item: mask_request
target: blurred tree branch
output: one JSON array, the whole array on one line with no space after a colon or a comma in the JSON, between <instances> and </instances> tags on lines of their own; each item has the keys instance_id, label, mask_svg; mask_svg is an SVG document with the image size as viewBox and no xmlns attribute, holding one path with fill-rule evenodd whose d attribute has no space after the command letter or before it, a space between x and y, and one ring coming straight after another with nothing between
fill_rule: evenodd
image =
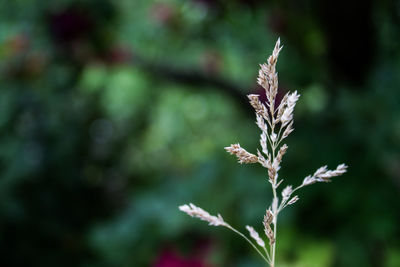
<instances>
[{"instance_id":1,"label":"blurred tree branch","mask_svg":"<svg viewBox=\"0 0 400 267\"><path fill-rule=\"evenodd\" d=\"M244 110L247 114L252 115L247 99L246 95L241 88L248 88L248 86L239 86L234 82L213 74L209 74L199 69L193 68L186 68L174 66L159 62L152 62L136 55L135 58L130 62L151 73L156 77L160 77L164 79L194 87L202 87L208 90L218 90L232 97Z\"/></svg>"}]
</instances>

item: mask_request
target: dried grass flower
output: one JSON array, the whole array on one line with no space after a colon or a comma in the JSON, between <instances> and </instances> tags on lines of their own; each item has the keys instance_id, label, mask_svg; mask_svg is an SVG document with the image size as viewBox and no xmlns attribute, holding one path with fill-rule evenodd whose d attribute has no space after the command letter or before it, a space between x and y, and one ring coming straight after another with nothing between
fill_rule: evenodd
<instances>
[{"instance_id":1,"label":"dried grass flower","mask_svg":"<svg viewBox=\"0 0 400 267\"><path fill-rule=\"evenodd\" d=\"M267 100L265 106L260 100L259 95L252 94L247 96L251 105L254 109L256 114L256 123L261 131L260 140L261 152L257 149L257 154L253 154L247 151L238 144L234 144L224 148L228 153L235 155L238 159L239 163L260 163L263 167L267 169L268 179L271 185L273 196L272 203L266 210L262 223L264 227L264 232L269 242L269 250L267 249L264 241L259 235L254 228L250 226L246 226L251 238L255 241L258 247L242 233L226 223L220 214L213 216L204 210L192 204L179 206L179 209L191 216L208 222L210 225L226 227L243 237L261 256L268 264L271 267L275 266L278 214L286 207L296 203L300 198L296 195L292 196L294 192L306 186L319 182L330 182L332 178L344 174L347 170L346 164L339 164L335 170L329 170L326 165L318 169L311 175L307 176L299 186L295 187L291 185L286 186L281 192L281 198L278 197L278 188L284 180L279 180L278 173L280 169L283 158L288 148L287 144L282 144L283 140L289 136L293 131L294 109L300 96L295 90L293 93L288 92L281 101L278 107L275 107L276 98L278 91L278 74L276 71L276 65L281 48L280 39L278 39L272 53L268 58L266 63L261 64L257 81L264 89Z\"/></svg>"}]
</instances>

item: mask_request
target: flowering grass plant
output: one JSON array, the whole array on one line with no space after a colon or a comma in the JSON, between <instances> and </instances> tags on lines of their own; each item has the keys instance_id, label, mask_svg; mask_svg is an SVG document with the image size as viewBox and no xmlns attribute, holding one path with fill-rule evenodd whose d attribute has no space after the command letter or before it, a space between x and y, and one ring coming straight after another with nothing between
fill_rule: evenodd
<instances>
[{"instance_id":1,"label":"flowering grass plant","mask_svg":"<svg viewBox=\"0 0 400 267\"><path fill-rule=\"evenodd\" d=\"M248 95L250 103L255 110L256 116L256 123L261 131L260 141L261 151L257 150L256 155L247 151L238 144L233 144L225 148L227 152L237 157L239 162L248 164L255 163L259 163L268 170L268 180L272 188L273 196L272 203L266 210L263 221L263 226L265 235L268 240L268 246L253 227L245 226L251 238L251 239L241 232L237 230L227 223L220 214L216 216L211 215L206 211L192 204L179 206L179 209L191 216L206 221L211 225L216 226L223 226L235 232L247 241L259 254L266 262L271 267L275 267L278 216L283 209L290 205L296 203L300 198L293 193L304 187L319 182L330 182L332 177L338 176L344 174L348 167L344 164L339 165L333 170L328 170L327 165L318 169L312 174L304 178L302 183L296 187L288 185L280 191L280 196L278 196L278 192L283 181L278 175L282 159L288 148L287 144L282 144L284 140L293 132L293 116L294 108L300 96L295 90L293 93L288 92L283 98L280 103L276 106L276 98L278 90L278 75L276 71L276 65L279 54L282 48L278 39L271 56L270 55L266 63L260 65L258 82L265 90L267 100L265 105L260 101L259 96L254 94Z\"/></svg>"}]
</instances>

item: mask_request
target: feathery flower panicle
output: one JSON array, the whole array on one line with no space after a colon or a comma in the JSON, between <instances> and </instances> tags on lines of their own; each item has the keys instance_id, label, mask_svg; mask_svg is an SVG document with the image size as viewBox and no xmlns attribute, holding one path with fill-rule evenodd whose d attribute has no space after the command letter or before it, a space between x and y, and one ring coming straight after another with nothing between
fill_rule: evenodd
<instances>
[{"instance_id":1,"label":"feathery flower panicle","mask_svg":"<svg viewBox=\"0 0 400 267\"><path fill-rule=\"evenodd\" d=\"M265 247L265 245L264 241L260 238L259 234L255 231L253 227L247 225L246 228L249 232L250 236L254 239L259 246L264 247Z\"/></svg>"},{"instance_id":2,"label":"feathery flower panicle","mask_svg":"<svg viewBox=\"0 0 400 267\"><path fill-rule=\"evenodd\" d=\"M278 39L272 53L268 58L266 63L261 64L257 81L264 88L267 100L265 104L261 102L258 95L252 94L248 95L248 99L256 114L256 124L261 129L260 140L261 151L257 149L257 155L251 153L247 151L238 144L234 144L224 148L228 153L235 155L238 159L239 163L260 163L263 167L267 169L268 176L268 180L271 185L273 196L271 205L266 211L262 223L264 227L264 232L269 241L269 252L264 242L257 232L250 226L245 226L251 237L264 251L259 250L254 243L243 234L225 222L221 215L213 216L202 209L192 204L178 207L191 216L209 222L210 225L220 226L225 226L241 236L254 248L271 267L275 266L276 245L278 214L286 207L296 203L299 199L298 195L292 196L294 192L306 186L319 182L330 182L332 177L340 176L348 170L346 164L339 164L335 170L328 170L326 165L317 169L313 175L308 175L299 186L295 187L291 185L286 186L281 192L282 199L278 199L278 188L284 179L278 179L278 171L280 170L283 157L287 151L288 147L286 144L281 144L283 140L289 136L293 131L294 115L294 109L300 96L296 91L286 93L278 107L275 107L275 102L278 91L278 75L276 71L276 65L279 54L282 48Z\"/></svg>"},{"instance_id":3,"label":"feathery flower panicle","mask_svg":"<svg viewBox=\"0 0 400 267\"><path fill-rule=\"evenodd\" d=\"M262 152L268 157L269 157L268 146L268 140L267 131L262 131L261 135L260 136L260 144L262 148Z\"/></svg>"},{"instance_id":4,"label":"feathery flower panicle","mask_svg":"<svg viewBox=\"0 0 400 267\"><path fill-rule=\"evenodd\" d=\"M344 164L339 164L335 170L327 170L327 166L324 166L319 169L314 173L314 177L316 177L318 182L330 182L330 178L335 177L341 175L345 173L347 169L347 166Z\"/></svg>"},{"instance_id":5,"label":"feathery flower panicle","mask_svg":"<svg viewBox=\"0 0 400 267\"><path fill-rule=\"evenodd\" d=\"M277 114L276 118L277 120L276 122L280 121L280 119L282 115L285 110L287 99L290 94L290 92L288 92L288 94L287 92L281 101L279 105L277 110Z\"/></svg>"},{"instance_id":6,"label":"feathery flower panicle","mask_svg":"<svg viewBox=\"0 0 400 267\"><path fill-rule=\"evenodd\" d=\"M296 91L293 93L288 95L287 100L286 98L285 108L280 118L280 120L283 126L285 126L290 122L293 120L293 114L294 108L298 99L299 99L299 94L298 96L297 91Z\"/></svg>"},{"instance_id":7,"label":"feathery flower panicle","mask_svg":"<svg viewBox=\"0 0 400 267\"><path fill-rule=\"evenodd\" d=\"M295 203L299 200L299 198L297 195L295 196L290 200L289 201L287 204L287 205L291 205Z\"/></svg>"},{"instance_id":8,"label":"feathery flower panicle","mask_svg":"<svg viewBox=\"0 0 400 267\"><path fill-rule=\"evenodd\" d=\"M312 176L310 175L304 178L303 182L301 186L305 186L318 182L331 182L330 178L342 175L343 174L347 171L348 166L344 164L339 164L335 170L328 170L326 165L317 169L315 173Z\"/></svg>"},{"instance_id":9,"label":"feathery flower panicle","mask_svg":"<svg viewBox=\"0 0 400 267\"><path fill-rule=\"evenodd\" d=\"M293 186L289 185L287 186L283 189L281 195L282 193L282 199L285 200L289 199L289 198L291 195L293 191L292 187Z\"/></svg>"},{"instance_id":10,"label":"feathery flower panicle","mask_svg":"<svg viewBox=\"0 0 400 267\"><path fill-rule=\"evenodd\" d=\"M313 184L317 182L316 178L314 176L308 175L309 176L305 177L303 181L301 186L305 186Z\"/></svg>"},{"instance_id":11,"label":"feathery flower panicle","mask_svg":"<svg viewBox=\"0 0 400 267\"><path fill-rule=\"evenodd\" d=\"M271 227L271 225L273 222L273 217L274 217L272 213L268 208L266 211L266 215L265 213L263 222L264 228L264 230L266 235L270 242L270 245L274 244L275 242L274 232Z\"/></svg>"},{"instance_id":12,"label":"feathery flower panicle","mask_svg":"<svg viewBox=\"0 0 400 267\"><path fill-rule=\"evenodd\" d=\"M256 114L256 123L257 125L263 133L269 132L268 131L268 127L264 120L262 116L258 114ZM266 138L265 136L265 140L266 142Z\"/></svg>"},{"instance_id":13,"label":"feathery flower panicle","mask_svg":"<svg viewBox=\"0 0 400 267\"><path fill-rule=\"evenodd\" d=\"M268 58L267 63L260 65L259 77L258 78L258 83L265 89L268 102L267 104L270 109L270 111L273 115L275 100L278 89L278 75L276 72L276 65L279 53L282 48L280 45L280 39L278 39L274 48L272 55Z\"/></svg>"},{"instance_id":14,"label":"feathery flower panicle","mask_svg":"<svg viewBox=\"0 0 400 267\"><path fill-rule=\"evenodd\" d=\"M286 138L288 136L289 136L292 131L293 133L294 128L293 127L293 119L286 128L282 135L282 140Z\"/></svg>"},{"instance_id":15,"label":"feathery flower panicle","mask_svg":"<svg viewBox=\"0 0 400 267\"><path fill-rule=\"evenodd\" d=\"M195 217L201 219L201 220L209 222L209 225L216 226L227 226L227 225L220 214L217 215L219 216L213 216L211 215L206 211L198 207L191 203L188 205L186 204L179 207L180 210L186 213L192 217Z\"/></svg>"},{"instance_id":16,"label":"feathery flower panicle","mask_svg":"<svg viewBox=\"0 0 400 267\"><path fill-rule=\"evenodd\" d=\"M265 120L269 120L268 110L267 109L264 104L263 105L259 99L259 95L253 94L249 94L248 97L250 101L250 103L255 110L256 114L263 117Z\"/></svg>"},{"instance_id":17,"label":"feathery flower panicle","mask_svg":"<svg viewBox=\"0 0 400 267\"><path fill-rule=\"evenodd\" d=\"M239 163L257 163L258 161L258 157L255 155L248 152L239 145L241 144L233 144L230 146L225 148L226 151L233 155L236 155L238 159Z\"/></svg>"},{"instance_id":18,"label":"feathery flower panicle","mask_svg":"<svg viewBox=\"0 0 400 267\"><path fill-rule=\"evenodd\" d=\"M273 167L277 170L275 171L279 171L280 167L280 163L282 162L282 159L288 148L289 147L285 144L281 146L279 150L275 159L274 158Z\"/></svg>"}]
</instances>

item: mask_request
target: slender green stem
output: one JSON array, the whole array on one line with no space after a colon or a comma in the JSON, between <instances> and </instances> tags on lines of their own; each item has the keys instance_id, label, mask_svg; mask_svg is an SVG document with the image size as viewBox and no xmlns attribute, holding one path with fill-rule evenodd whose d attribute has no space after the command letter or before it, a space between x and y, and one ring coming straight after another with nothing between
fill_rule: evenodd
<instances>
[{"instance_id":1,"label":"slender green stem","mask_svg":"<svg viewBox=\"0 0 400 267\"><path fill-rule=\"evenodd\" d=\"M270 262L262 253L246 236L239 231L232 227L233 226L227 225L227 227L239 235L247 241L260 255L269 265L270 263ZM267 255L269 258L268 254Z\"/></svg>"},{"instance_id":2,"label":"slender green stem","mask_svg":"<svg viewBox=\"0 0 400 267\"><path fill-rule=\"evenodd\" d=\"M271 263L271 259L267 250L266 247L263 247L265 253L267 257L269 265Z\"/></svg>"},{"instance_id":3,"label":"slender green stem","mask_svg":"<svg viewBox=\"0 0 400 267\"><path fill-rule=\"evenodd\" d=\"M272 210L274 217L273 216L274 231L273 229L274 237L273 243L270 247L271 251L271 259L270 266L273 267L275 266L275 262L276 242L277 220L277 219L279 211L278 207L279 199L278 200L276 189L277 181L274 177L272 186L273 194ZM277 146L276 143L271 143L272 152L272 156L273 162L275 159L275 151ZM278 136L280 132L281 131L279 131Z\"/></svg>"},{"instance_id":4,"label":"slender green stem","mask_svg":"<svg viewBox=\"0 0 400 267\"><path fill-rule=\"evenodd\" d=\"M271 246L271 267L274 267L275 261L276 242L276 237L277 223L277 219L279 210L277 209L278 208L273 206L275 206L274 204L272 205L274 218L273 220L274 228L273 232L274 232L274 241L272 245ZM276 182L276 180L273 186L272 184L273 194L274 196L273 203L278 203L278 200L276 190L276 185L275 187ZM277 206L277 204L275 205Z\"/></svg>"},{"instance_id":5,"label":"slender green stem","mask_svg":"<svg viewBox=\"0 0 400 267\"><path fill-rule=\"evenodd\" d=\"M272 142L268 133L266 134L268 142L271 144L272 144Z\"/></svg>"},{"instance_id":6,"label":"slender green stem","mask_svg":"<svg viewBox=\"0 0 400 267\"><path fill-rule=\"evenodd\" d=\"M282 124L281 123L280 129L277 135L277 139L278 141L276 143L275 148L279 146L279 145L283 139L281 135L280 137L281 133L281 132L283 128Z\"/></svg>"},{"instance_id":7,"label":"slender green stem","mask_svg":"<svg viewBox=\"0 0 400 267\"><path fill-rule=\"evenodd\" d=\"M282 139L280 135L281 135L282 127L283 129L282 123L281 125L277 135L277 140L278 140L276 144L276 147L278 147L280 142L282 141Z\"/></svg>"},{"instance_id":8,"label":"slender green stem","mask_svg":"<svg viewBox=\"0 0 400 267\"><path fill-rule=\"evenodd\" d=\"M275 261L276 247L277 239L276 241L277 231L277 225L278 211L274 217L274 238L273 249L272 256L271 267L274 267L275 265Z\"/></svg>"}]
</instances>

